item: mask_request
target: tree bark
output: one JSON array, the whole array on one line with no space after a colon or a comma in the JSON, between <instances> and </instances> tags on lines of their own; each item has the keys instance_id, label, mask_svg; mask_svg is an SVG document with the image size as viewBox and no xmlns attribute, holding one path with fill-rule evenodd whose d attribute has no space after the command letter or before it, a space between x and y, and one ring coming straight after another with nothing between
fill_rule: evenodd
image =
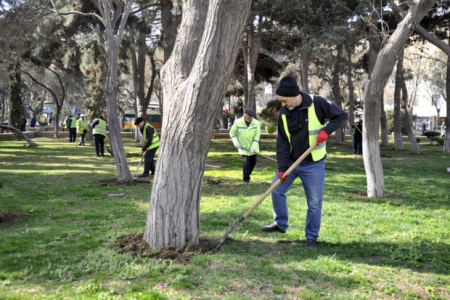
<instances>
[{"instance_id":1,"label":"tree bark","mask_svg":"<svg viewBox=\"0 0 450 300\"><path fill-rule=\"evenodd\" d=\"M443 148L444 153L450 153L450 56L447 57L446 88L446 118L445 117L446 134L444 144L444 150ZM449 38L449 46L450 44L450 36Z\"/></svg>"},{"instance_id":2,"label":"tree bark","mask_svg":"<svg viewBox=\"0 0 450 300\"><path fill-rule=\"evenodd\" d=\"M402 48L398 55L396 73L395 77L394 98L394 142L396 150L403 150L402 130L401 101L401 75L403 72L403 68L404 48Z\"/></svg>"},{"instance_id":3,"label":"tree bark","mask_svg":"<svg viewBox=\"0 0 450 300\"><path fill-rule=\"evenodd\" d=\"M0 128L7 129L13 131L15 135L19 138L23 138L28 143L30 147L34 147L38 145L37 144L33 142L30 138L21 131L20 130L16 128L11 126L5 125L0 124Z\"/></svg>"},{"instance_id":4,"label":"tree bark","mask_svg":"<svg viewBox=\"0 0 450 300\"><path fill-rule=\"evenodd\" d=\"M412 119L410 115L410 111L408 107L408 93L404 76L404 70L400 75L400 81L402 92L402 103L401 101L403 115L404 117L404 127L407 132L408 137L410 141L413 153L414 154L420 154L420 149L417 141L415 136L412 121Z\"/></svg>"},{"instance_id":5,"label":"tree bark","mask_svg":"<svg viewBox=\"0 0 450 300\"><path fill-rule=\"evenodd\" d=\"M23 107L21 74L21 62L16 62L8 66L9 76L9 90L10 106L9 125L16 128L21 128L21 127L25 118L24 109Z\"/></svg>"},{"instance_id":6,"label":"tree bark","mask_svg":"<svg viewBox=\"0 0 450 300\"><path fill-rule=\"evenodd\" d=\"M335 104L342 107L342 97L340 85L340 81L342 73L343 46L341 43L337 47L337 53L332 74L332 82L331 86ZM344 136L342 128L337 129L335 133L335 144L342 144L344 140L345 134Z\"/></svg>"},{"instance_id":7,"label":"tree bark","mask_svg":"<svg viewBox=\"0 0 450 300\"><path fill-rule=\"evenodd\" d=\"M207 154L211 139L211 135L204 132L211 132L218 105L222 101L231 75L243 30L251 5L251 1L236 0L232 1L204 0L186 0L183 5L183 18L177 41L171 56L161 71L164 100L164 120L157 166L152 191L144 238L153 249L167 246L182 247L199 243L199 211L202 181Z\"/></svg>"},{"instance_id":8,"label":"tree bark","mask_svg":"<svg viewBox=\"0 0 450 300\"><path fill-rule=\"evenodd\" d=\"M384 179L378 144L379 115L381 110L381 104L379 100L379 96L383 91L390 74L392 73L398 53L403 47L417 25L431 8L437 0L417 0L414 4L402 22L398 24L397 28L379 54L375 64L365 92L365 99L363 141L364 162L367 180L367 193L370 198L376 197L381 199L384 195Z\"/></svg>"},{"instance_id":9,"label":"tree bark","mask_svg":"<svg viewBox=\"0 0 450 300\"><path fill-rule=\"evenodd\" d=\"M348 121L350 125L354 124L355 100L355 94L352 76L353 71L352 64L352 55L353 51L352 50L352 46L348 43L344 46L346 47L347 61L347 81L349 93L349 121Z\"/></svg>"},{"instance_id":10,"label":"tree bark","mask_svg":"<svg viewBox=\"0 0 450 300\"><path fill-rule=\"evenodd\" d=\"M255 26L254 22L256 22L253 18L249 18L246 29L244 33L243 46L243 55L246 69L247 83L247 96L246 107L251 108L256 112L256 96L255 89L256 85L255 72L257 63L261 40L261 32L260 17L257 17L257 26L255 31Z\"/></svg>"},{"instance_id":11,"label":"tree bark","mask_svg":"<svg viewBox=\"0 0 450 300\"><path fill-rule=\"evenodd\" d=\"M384 92L381 96L380 106L380 117L381 137L381 145L386 147L389 146L388 134L387 125L387 119L384 107Z\"/></svg>"}]
</instances>

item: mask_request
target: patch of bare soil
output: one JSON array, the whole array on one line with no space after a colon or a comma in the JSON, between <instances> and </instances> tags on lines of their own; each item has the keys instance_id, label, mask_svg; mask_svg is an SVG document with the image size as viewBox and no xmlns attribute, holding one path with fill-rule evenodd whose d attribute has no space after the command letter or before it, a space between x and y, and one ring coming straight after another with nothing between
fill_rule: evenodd
<instances>
[{"instance_id":1,"label":"patch of bare soil","mask_svg":"<svg viewBox=\"0 0 450 300\"><path fill-rule=\"evenodd\" d=\"M135 186L139 184L149 184L150 181L149 180L145 180L135 179L131 182L123 181L117 181L117 178L112 178L114 179L99 180L97 184L97 187L106 186L119 186L126 185Z\"/></svg>"},{"instance_id":2,"label":"patch of bare soil","mask_svg":"<svg viewBox=\"0 0 450 300\"><path fill-rule=\"evenodd\" d=\"M143 239L143 234L136 234L123 237L116 239L115 248L119 253L126 253L133 256L144 257L148 257L156 259L169 259L181 261L189 261L191 257L200 254L212 254L214 253L219 242L217 241L206 239L200 239L199 245L189 245L182 248L166 247L156 250L152 249Z\"/></svg>"},{"instance_id":3,"label":"patch of bare soil","mask_svg":"<svg viewBox=\"0 0 450 300\"><path fill-rule=\"evenodd\" d=\"M5 225L12 222L17 219L23 216L23 212L19 211L0 211L0 226Z\"/></svg>"},{"instance_id":4,"label":"patch of bare soil","mask_svg":"<svg viewBox=\"0 0 450 300\"><path fill-rule=\"evenodd\" d=\"M401 194L384 194L383 200L384 199L402 199L403 197L403 195ZM355 193L351 194L352 197L359 198L369 199L367 195L368 194L362 193Z\"/></svg>"}]
</instances>

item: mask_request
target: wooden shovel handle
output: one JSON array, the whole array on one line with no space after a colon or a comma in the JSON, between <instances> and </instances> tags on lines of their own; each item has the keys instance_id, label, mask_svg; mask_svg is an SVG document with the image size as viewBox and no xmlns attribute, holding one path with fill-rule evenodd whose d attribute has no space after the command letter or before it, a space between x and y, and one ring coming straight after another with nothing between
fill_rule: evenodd
<instances>
[{"instance_id":1,"label":"wooden shovel handle","mask_svg":"<svg viewBox=\"0 0 450 300\"><path fill-rule=\"evenodd\" d=\"M259 199L258 201L254 203L252 207L251 207L244 213L243 217L245 218L263 201L264 201L267 196L281 183L280 179L278 179ZM287 176L311 153L312 149L313 151L316 147L316 144L314 144L308 148L291 166L283 175L283 178Z\"/></svg>"}]
</instances>

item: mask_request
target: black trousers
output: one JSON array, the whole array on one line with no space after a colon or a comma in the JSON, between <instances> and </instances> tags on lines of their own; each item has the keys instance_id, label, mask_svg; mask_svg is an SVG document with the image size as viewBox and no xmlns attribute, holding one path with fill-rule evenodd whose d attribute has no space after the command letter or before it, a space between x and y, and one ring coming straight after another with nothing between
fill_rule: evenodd
<instances>
[{"instance_id":1,"label":"black trousers","mask_svg":"<svg viewBox=\"0 0 450 300\"><path fill-rule=\"evenodd\" d=\"M76 128L70 128L69 131L69 142L76 142Z\"/></svg>"},{"instance_id":2,"label":"black trousers","mask_svg":"<svg viewBox=\"0 0 450 300\"><path fill-rule=\"evenodd\" d=\"M150 149L146 151L144 158L144 170L143 174L149 174L154 175L155 169L154 157L159 147L155 147L157 148Z\"/></svg>"},{"instance_id":3,"label":"black trousers","mask_svg":"<svg viewBox=\"0 0 450 300\"><path fill-rule=\"evenodd\" d=\"M243 161L243 180L246 181L250 181L251 177L250 176L256 164L257 160L257 154L249 156L245 155L242 155Z\"/></svg>"},{"instance_id":4,"label":"black trousers","mask_svg":"<svg viewBox=\"0 0 450 300\"><path fill-rule=\"evenodd\" d=\"M104 138L106 137L100 134L94 134L94 140L95 148L97 156L104 156Z\"/></svg>"},{"instance_id":5,"label":"black trousers","mask_svg":"<svg viewBox=\"0 0 450 300\"><path fill-rule=\"evenodd\" d=\"M80 143L79 144L79 145L83 145L84 146L85 137L87 133L87 130L85 129L84 128L83 133L79 134L81 139Z\"/></svg>"}]
</instances>

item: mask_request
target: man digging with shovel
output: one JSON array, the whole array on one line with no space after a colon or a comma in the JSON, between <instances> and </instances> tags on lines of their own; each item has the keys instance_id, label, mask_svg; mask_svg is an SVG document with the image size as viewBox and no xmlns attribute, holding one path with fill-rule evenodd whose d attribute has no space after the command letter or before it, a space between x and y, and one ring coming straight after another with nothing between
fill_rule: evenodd
<instances>
[{"instance_id":1,"label":"man digging with shovel","mask_svg":"<svg viewBox=\"0 0 450 300\"><path fill-rule=\"evenodd\" d=\"M147 177L150 175L154 175L155 170L154 157L158 149L160 144L160 140L156 130L150 123L144 121L143 117L138 117L135 121L135 125L139 127L144 141L144 145L141 151L141 156L144 156L144 172L137 177Z\"/></svg>"},{"instance_id":2,"label":"man digging with shovel","mask_svg":"<svg viewBox=\"0 0 450 300\"><path fill-rule=\"evenodd\" d=\"M288 227L288 211L286 199L286 194L289 188L297 177L301 179L305 193L308 207L306 219L305 234L306 239L305 248L314 248L317 244L321 222L322 199L324 186L325 172L326 144L325 142L330 134L342 126L348 119L347 113L341 108L323 97L311 95L301 92L294 77L288 76L282 78L276 92L282 105L278 117L278 132L276 149L278 165L277 174L273 180L272 185L279 179L281 183L272 192L272 198L274 214L274 224L262 227L262 231L272 233L272 232L285 233ZM314 143L318 146L287 176L283 176L290 166ZM330 120L328 124L324 125L326 120Z\"/></svg>"}]
</instances>

